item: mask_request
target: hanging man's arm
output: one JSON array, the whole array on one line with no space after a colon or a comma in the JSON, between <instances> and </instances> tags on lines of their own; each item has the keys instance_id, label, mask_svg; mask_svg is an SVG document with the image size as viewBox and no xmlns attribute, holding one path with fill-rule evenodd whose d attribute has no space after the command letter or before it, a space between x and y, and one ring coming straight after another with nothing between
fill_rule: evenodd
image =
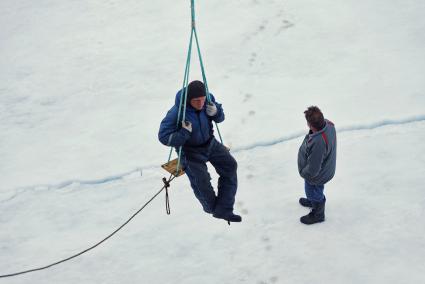
<instances>
[{"instance_id":1,"label":"hanging man's arm","mask_svg":"<svg viewBox=\"0 0 425 284\"><path fill-rule=\"evenodd\" d=\"M178 112L175 106L169 110L165 118L161 121L158 137L161 143L167 146L178 147L184 145L186 141L190 138L192 129L191 123L187 124L183 122L181 127L176 127Z\"/></svg>"},{"instance_id":2,"label":"hanging man's arm","mask_svg":"<svg viewBox=\"0 0 425 284\"><path fill-rule=\"evenodd\" d=\"M223 109L221 104L216 102L214 97L211 93L211 103L207 103L206 109L207 113L207 115L211 117L211 119L217 123L224 121L225 117Z\"/></svg>"}]
</instances>

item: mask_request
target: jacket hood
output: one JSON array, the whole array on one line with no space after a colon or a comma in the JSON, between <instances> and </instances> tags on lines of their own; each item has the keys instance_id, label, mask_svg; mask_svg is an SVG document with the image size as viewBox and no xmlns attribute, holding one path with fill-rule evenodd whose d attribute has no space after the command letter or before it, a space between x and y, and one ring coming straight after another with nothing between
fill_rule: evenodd
<instances>
[{"instance_id":1,"label":"jacket hood","mask_svg":"<svg viewBox=\"0 0 425 284\"><path fill-rule=\"evenodd\" d=\"M328 126L328 120L325 119L325 125L321 130L314 133L310 133L309 136L310 138L311 136L311 138L316 136L319 135L320 135L327 130Z\"/></svg>"},{"instance_id":2,"label":"jacket hood","mask_svg":"<svg viewBox=\"0 0 425 284\"><path fill-rule=\"evenodd\" d=\"M179 90L176 95L175 98L175 105L178 107L180 105L180 101L182 98L182 94L184 94L184 92L182 92L186 89L181 89L183 90Z\"/></svg>"}]
</instances>

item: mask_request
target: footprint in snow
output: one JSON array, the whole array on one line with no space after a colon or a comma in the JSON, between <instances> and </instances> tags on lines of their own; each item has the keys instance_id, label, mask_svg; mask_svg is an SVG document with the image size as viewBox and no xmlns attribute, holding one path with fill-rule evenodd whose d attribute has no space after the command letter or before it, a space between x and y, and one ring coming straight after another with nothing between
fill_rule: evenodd
<instances>
[{"instance_id":1,"label":"footprint in snow","mask_svg":"<svg viewBox=\"0 0 425 284\"><path fill-rule=\"evenodd\" d=\"M239 201L236 203L239 208L240 208L240 212L244 215L248 215L248 210L244 208L244 203L241 201Z\"/></svg>"}]
</instances>

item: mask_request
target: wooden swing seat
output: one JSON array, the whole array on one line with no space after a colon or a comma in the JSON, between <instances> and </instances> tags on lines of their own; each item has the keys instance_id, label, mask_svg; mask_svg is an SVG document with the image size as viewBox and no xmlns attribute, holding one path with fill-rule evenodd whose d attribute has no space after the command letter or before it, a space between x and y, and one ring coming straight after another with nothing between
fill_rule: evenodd
<instances>
[{"instance_id":1,"label":"wooden swing seat","mask_svg":"<svg viewBox=\"0 0 425 284\"><path fill-rule=\"evenodd\" d=\"M176 177L178 177L184 174L185 174L184 169L183 171L182 166L180 163L178 174L177 171L178 158L175 159L170 161L160 166L168 172Z\"/></svg>"}]
</instances>

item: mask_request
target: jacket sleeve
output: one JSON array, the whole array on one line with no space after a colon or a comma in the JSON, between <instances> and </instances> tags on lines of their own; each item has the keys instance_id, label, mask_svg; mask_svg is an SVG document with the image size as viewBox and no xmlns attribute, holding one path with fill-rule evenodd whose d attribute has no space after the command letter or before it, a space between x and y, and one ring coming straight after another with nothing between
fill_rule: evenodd
<instances>
[{"instance_id":1,"label":"jacket sleeve","mask_svg":"<svg viewBox=\"0 0 425 284\"><path fill-rule=\"evenodd\" d=\"M325 143L322 140L318 139L320 140L313 141L313 142L308 152L307 162L305 167L301 170L300 175L304 178L308 180L312 179L318 175L321 169L322 164L326 151Z\"/></svg>"},{"instance_id":2,"label":"jacket sleeve","mask_svg":"<svg viewBox=\"0 0 425 284\"><path fill-rule=\"evenodd\" d=\"M170 109L165 117L161 122L159 131L158 135L159 141L163 144L167 146L178 147L184 145L186 141L190 138L191 134L188 130L185 129L180 126L176 127L177 121L178 112L177 111L177 107L174 107Z\"/></svg>"},{"instance_id":3,"label":"jacket sleeve","mask_svg":"<svg viewBox=\"0 0 425 284\"><path fill-rule=\"evenodd\" d=\"M224 121L225 117L223 109L221 104L215 101L214 95L210 94L211 96L211 101L216 105L217 109L217 111L216 115L211 118L211 119L217 123L220 123Z\"/></svg>"}]
</instances>

